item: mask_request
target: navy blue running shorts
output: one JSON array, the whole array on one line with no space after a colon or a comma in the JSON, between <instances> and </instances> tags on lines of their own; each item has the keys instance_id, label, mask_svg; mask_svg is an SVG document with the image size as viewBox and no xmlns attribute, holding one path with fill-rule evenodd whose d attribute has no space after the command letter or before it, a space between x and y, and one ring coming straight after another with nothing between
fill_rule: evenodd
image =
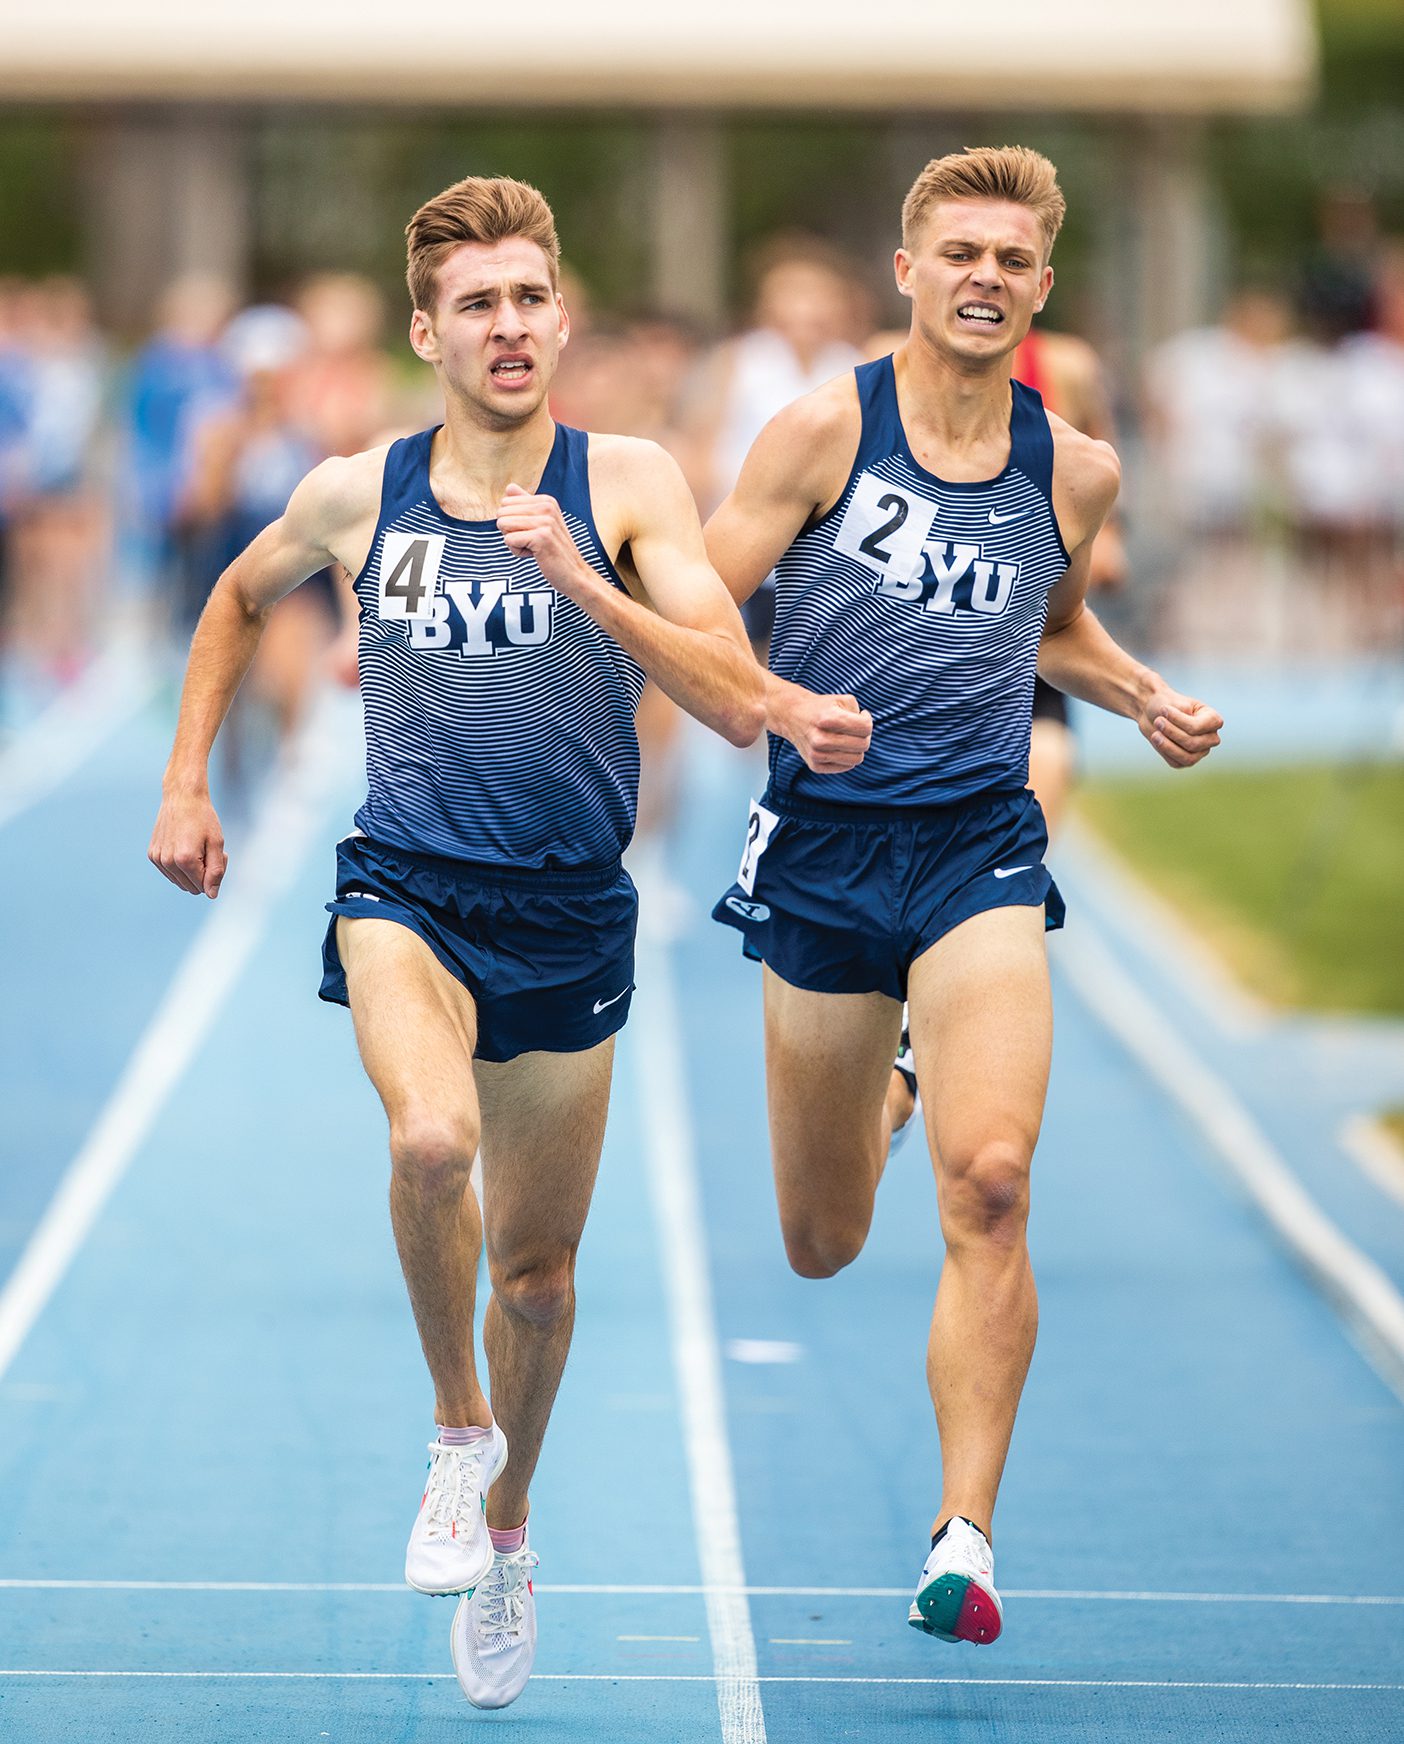
<instances>
[{"instance_id":1,"label":"navy blue running shorts","mask_svg":"<svg viewBox=\"0 0 1404 1744\"><path fill-rule=\"evenodd\" d=\"M753 803L739 877L713 909L713 919L742 931L744 952L799 989L836 993L879 992L905 1000L910 964L942 936L977 913L1003 906L1043 907L1048 930L1062 927L1065 904L1042 860L1048 841L1042 812L1032 792L1024 789L983 794L939 808L872 809L771 798Z\"/></svg>"},{"instance_id":2,"label":"navy blue running shorts","mask_svg":"<svg viewBox=\"0 0 1404 1744\"><path fill-rule=\"evenodd\" d=\"M633 991L637 893L620 863L550 872L481 865L384 845L355 835L337 845L336 899L325 906L332 917L323 943L322 1000L349 1004L345 975L336 944L337 916L390 920L414 932L473 997L478 1016L477 1059L502 1063L529 1051L574 1052L589 1049L624 1027Z\"/></svg>"}]
</instances>

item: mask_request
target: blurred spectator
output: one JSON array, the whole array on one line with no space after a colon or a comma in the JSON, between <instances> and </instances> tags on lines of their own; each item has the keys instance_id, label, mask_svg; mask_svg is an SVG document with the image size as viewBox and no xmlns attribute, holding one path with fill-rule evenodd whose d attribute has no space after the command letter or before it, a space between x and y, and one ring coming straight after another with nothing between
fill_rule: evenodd
<instances>
[{"instance_id":1,"label":"blurred spectator","mask_svg":"<svg viewBox=\"0 0 1404 1744\"><path fill-rule=\"evenodd\" d=\"M198 587L184 599L184 622L192 625L214 580L280 514L298 483L326 455L307 431L298 396L300 372L311 348L307 325L291 310L274 304L245 309L229 325L221 345L243 386L233 404L205 418L195 433L191 475L179 506L180 521L190 534L197 561L189 575ZM280 736L290 734L299 723L340 619L334 578L323 570L279 602L270 616L246 690L271 708Z\"/></svg>"},{"instance_id":2,"label":"blurred spectator","mask_svg":"<svg viewBox=\"0 0 1404 1744\"><path fill-rule=\"evenodd\" d=\"M697 488L706 515L730 492L753 441L771 417L786 405L863 361L859 346L869 307L854 266L840 251L815 237L781 236L755 254L750 267L754 288L749 329L716 349L691 411L690 438L698 455ZM774 614L774 584L769 579L748 601L742 615L758 653L767 645Z\"/></svg>"},{"instance_id":3,"label":"blurred spectator","mask_svg":"<svg viewBox=\"0 0 1404 1744\"><path fill-rule=\"evenodd\" d=\"M1272 406L1281 357L1291 331L1291 313L1283 297L1268 289L1244 288L1231 297L1217 325L1184 332L1153 350L1146 365L1147 429L1159 502L1173 528L1200 535L1247 536L1267 498L1266 445L1272 422Z\"/></svg>"},{"instance_id":4,"label":"blurred spectator","mask_svg":"<svg viewBox=\"0 0 1404 1744\"><path fill-rule=\"evenodd\" d=\"M618 326L595 321L581 286L565 283L561 292L573 319L572 334L551 394L554 415L569 423L599 432L646 437L672 452L696 492L696 450L684 425L683 408L701 350L700 338L688 324L660 313L645 312ZM682 719L679 709L651 682L644 688L636 718L642 760L636 832L645 840L659 832L671 817L675 800L675 750ZM651 901L654 921L678 896L655 868Z\"/></svg>"},{"instance_id":5,"label":"blurred spectator","mask_svg":"<svg viewBox=\"0 0 1404 1744\"><path fill-rule=\"evenodd\" d=\"M1404 552L1400 549L1404 536L1404 240L1389 241L1381 250L1374 288L1375 330L1349 342L1353 368L1359 381L1367 440L1376 449L1383 515L1393 535L1396 564Z\"/></svg>"},{"instance_id":6,"label":"blurred spectator","mask_svg":"<svg viewBox=\"0 0 1404 1744\"><path fill-rule=\"evenodd\" d=\"M393 369L382 347L386 306L376 286L358 275L327 273L306 280L295 297L295 307L306 327L307 348L295 367L295 391L299 414L318 450L324 455L352 455L374 444L393 419Z\"/></svg>"},{"instance_id":7,"label":"blurred spectator","mask_svg":"<svg viewBox=\"0 0 1404 1744\"><path fill-rule=\"evenodd\" d=\"M0 278L0 645L2 649L8 625L9 576L11 567L11 528L20 494L24 467L24 438L29 391L27 367L18 329L21 288L20 281Z\"/></svg>"},{"instance_id":8,"label":"blurred spectator","mask_svg":"<svg viewBox=\"0 0 1404 1744\"><path fill-rule=\"evenodd\" d=\"M1076 336L1033 327L1017 349L1012 362L1012 377L1039 392L1046 408L1086 435L1117 447L1117 436L1103 369L1094 348ZM1035 681L1028 780L1044 812L1050 839L1057 837L1076 773L1077 753L1068 700L1041 679ZM1121 588L1127 580L1127 554L1119 517L1115 512L1098 534L1091 552L1089 584L1092 593Z\"/></svg>"},{"instance_id":9,"label":"blurred spectator","mask_svg":"<svg viewBox=\"0 0 1404 1744\"><path fill-rule=\"evenodd\" d=\"M596 335L593 302L585 282L566 264L560 268L558 289L569 319L570 329L567 343L560 353L559 365L550 390L551 410L555 418L577 428L601 428L589 422L596 391L592 381L596 367L597 342L604 336Z\"/></svg>"},{"instance_id":10,"label":"blurred spectator","mask_svg":"<svg viewBox=\"0 0 1404 1744\"><path fill-rule=\"evenodd\" d=\"M233 293L222 280L194 275L172 283L160 301L155 332L132 359L124 399L123 497L129 556L145 580L156 585L168 604L189 598L195 584L185 573L192 556L182 538L177 510L189 483L194 433L202 421L237 398L239 377L217 341L234 308Z\"/></svg>"},{"instance_id":11,"label":"blurred spectator","mask_svg":"<svg viewBox=\"0 0 1404 1744\"><path fill-rule=\"evenodd\" d=\"M861 296L856 269L843 253L818 239L802 236L781 236L760 249L750 265L754 289L748 330L718 348L708 368L705 387L693 409L694 432L711 460L703 510L709 512L728 493L756 436L776 411L863 360L859 345L866 302Z\"/></svg>"},{"instance_id":12,"label":"blurred spectator","mask_svg":"<svg viewBox=\"0 0 1404 1744\"><path fill-rule=\"evenodd\" d=\"M11 428L5 461L7 506L8 636L12 654L43 677L64 681L80 668L89 650L97 591L106 574L107 497L99 473L99 443L109 369L107 347L96 330L86 289L73 278L57 276L9 292L6 385L0 392L9 409L0 416Z\"/></svg>"},{"instance_id":13,"label":"blurred spectator","mask_svg":"<svg viewBox=\"0 0 1404 1744\"><path fill-rule=\"evenodd\" d=\"M1308 333L1321 344L1331 345L1350 335L1367 330L1373 324L1375 303L1374 279L1379 245L1377 217L1370 199L1361 189L1343 186L1327 190L1317 206L1318 240L1307 254L1301 270L1299 304Z\"/></svg>"}]
</instances>

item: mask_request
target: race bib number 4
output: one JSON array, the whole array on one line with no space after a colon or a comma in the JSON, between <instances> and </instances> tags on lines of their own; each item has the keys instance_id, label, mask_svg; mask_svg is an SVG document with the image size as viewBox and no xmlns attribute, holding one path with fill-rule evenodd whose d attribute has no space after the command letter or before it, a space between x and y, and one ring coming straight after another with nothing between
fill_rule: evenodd
<instances>
[{"instance_id":1,"label":"race bib number 4","mask_svg":"<svg viewBox=\"0 0 1404 1744\"><path fill-rule=\"evenodd\" d=\"M384 536L379 569L379 616L384 621L430 621L436 617L435 599L439 592L439 574L446 542L443 534L419 534L387 530Z\"/></svg>"},{"instance_id":2,"label":"race bib number 4","mask_svg":"<svg viewBox=\"0 0 1404 1744\"><path fill-rule=\"evenodd\" d=\"M759 860L780 820L778 815L753 800L751 804L745 847L736 882L749 896L753 895Z\"/></svg>"},{"instance_id":3,"label":"race bib number 4","mask_svg":"<svg viewBox=\"0 0 1404 1744\"><path fill-rule=\"evenodd\" d=\"M835 548L882 577L901 583L913 581L923 570L923 548L936 516L938 506L911 490L890 484L872 473L864 473L857 483L835 538Z\"/></svg>"}]
</instances>

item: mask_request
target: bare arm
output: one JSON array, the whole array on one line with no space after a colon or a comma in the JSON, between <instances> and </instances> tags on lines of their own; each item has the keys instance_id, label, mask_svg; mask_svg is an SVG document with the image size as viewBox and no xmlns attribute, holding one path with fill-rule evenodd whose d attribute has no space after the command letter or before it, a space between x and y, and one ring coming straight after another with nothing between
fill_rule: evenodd
<instances>
[{"instance_id":1,"label":"bare arm","mask_svg":"<svg viewBox=\"0 0 1404 1744\"><path fill-rule=\"evenodd\" d=\"M221 829L209 795L208 758L219 729L252 661L271 608L303 580L332 561L345 561L358 531L367 542L375 513L375 497L367 492L367 455L350 461L332 460L315 469L297 488L282 517L263 530L219 577L197 625L188 661L174 743L163 781L163 796L147 856L170 881L190 893L216 897L227 866Z\"/></svg>"},{"instance_id":2,"label":"bare arm","mask_svg":"<svg viewBox=\"0 0 1404 1744\"><path fill-rule=\"evenodd\" d=\"M580 556L554 499L510 487L499 510L498 525L511 550L531 553L549 582L589 613L675 702L736 745L752 744L762 727L762 675L749 648L736 607L707 560L695 505L677 463L654 443L630 439L599 442L599 466L592 442L592 479L599 478L598 510L608 518L648 599L644 604L612 586Z\"/></svg>"},{"instance_id":3,"label":"bare arm","mask_svg":"<svg viewBox=\"0 0 1404 1744\"><path fill-rule=\"evenodd\" d=\"M1186 767L1201 760L1218 742L1222 719L1212 708L1173 689L1162 677L1119 646L1086 604L1094 542L1115 500L1120 471L1113 453L1105 443L1089 441L1063 426L1058 439L1055 493L1058 520L1070 540L1070 565L1049 594L1048 612L1038 657L1038 673L1056 689L1136 722L1144 737L1171 767Z\"/></svg>"},{"instance_id":4,"label":"bare arm","mask_svg":"<svg viewBox=\"0 0 1404 1744\"><path fill-rule=\"evenodd\" d=\"M828 509L842 489L857 449L861 419L852 378L842 378L784 409L767 425L750 450L735 488L706 524L707 553L738 605L751 597L805 525ZM847 771L862 761L871 738L872 720L851 695L822 696L769 672L765 676L766 728L794 743L809 767L820 773Z\"/></svg>"}]
</instances>

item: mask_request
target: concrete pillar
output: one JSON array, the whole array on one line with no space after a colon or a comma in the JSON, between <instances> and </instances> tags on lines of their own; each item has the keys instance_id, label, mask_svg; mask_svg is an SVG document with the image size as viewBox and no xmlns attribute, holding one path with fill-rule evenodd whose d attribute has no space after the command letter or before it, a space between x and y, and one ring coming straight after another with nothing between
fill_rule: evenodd
<instances>
[{"instance_id":1,"label":"concrete pillar","mask_svg":"<svg viewBox=\"0 0 1404 1744\"><path fill-rule=\"evenodd\" d=\"M1149 118L1133 124L1128 166L1128 192L1131 202L1135 290L1130 340L1137 361L1159 341L1207 319L1212 294L1214 217L1204 162L1204 125L1192 119Z\"/></svg>"},{"instance_id":2,"label":"concrete pillar","mask_svg":"<svg viewBox=\"0 0 1404 1744\"><path fill-rule=\"evenodd\" d=\"M727 317L726 274L729 236L723 126L716 116L667 115L658 121L655 132L651 198L652 298L659 309L690 317L712 332L721 330Z\"/></svg>"},{"instance_id":3,"label":"concrete pillar","mask_svg":"<svg viewBox=\"0 0 1404 1744\"><path fill-rule=\"evenodd\" d=\"M175 278L192 272L223 278L241 295L247 288L252 246L251 206L245 125L238 115L220 110L171 108L106 117L94 123L87 144L85 171L85 250L88 274L103 320L117 330L134 334L145 331L162 288Z\"/></svg>"}]
</instances>

